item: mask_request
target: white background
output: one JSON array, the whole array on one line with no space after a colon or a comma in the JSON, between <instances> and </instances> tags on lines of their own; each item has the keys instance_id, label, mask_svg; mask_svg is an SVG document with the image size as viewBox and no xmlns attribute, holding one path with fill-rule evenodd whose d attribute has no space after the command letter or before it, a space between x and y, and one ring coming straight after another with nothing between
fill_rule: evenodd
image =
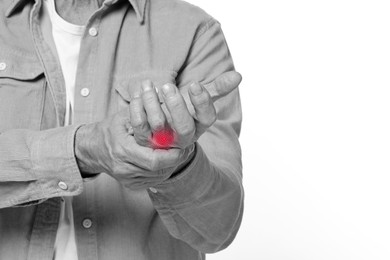
<instances>
[{"instance_id":1,"label":"white background","mask_svg":"<svg viewBox=\"0 0 390 260\"><path fill-rule=\"evenodd\" d=\"M246 189L245 214L241 228L233 244L222 252L208 256L208 260L320 260L390 260L390 56L390 1L304 0L270 0L266 1L246 0L190 0L194 4L200 6L221 22L238 70L245 76L241 88L244 117L241 140L244 154L244 184Z\"/></svg>"}]
</instances>

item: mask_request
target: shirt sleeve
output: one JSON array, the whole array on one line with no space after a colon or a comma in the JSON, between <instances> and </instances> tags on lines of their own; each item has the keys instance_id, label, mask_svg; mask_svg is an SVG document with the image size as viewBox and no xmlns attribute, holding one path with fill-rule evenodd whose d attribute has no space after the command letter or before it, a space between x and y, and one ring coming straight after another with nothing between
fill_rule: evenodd
<instances>
[{"instance_id":1,"label":"shirt sleeve","mask_svg":"<svg viewBox=\"0 0 390 260\"><path fill-rule=\"evenodd\" d=\"M0 208L29 205L54 197L65 196L72 196L80 194L83 188L83 181L74 154L74 139L75 133L79 126L68 126L41 131L23 130L10 130L0 134Z\"/></svg>"},{"instance_id":2,"label":"shirt sleeve","mask_svg":"<svg viewBox=\"0 0 390 260\"><path fill-rule=\"evenodd\" d=\"M243 212L243 198L241 150L238 138L239 138L242 117L239 93L238 89L215 102L217 114L217 120L209 130L201 136L196 145L195 156L186 168L179 174L148 190L155 207L171 235L186 242L197 250L207 253L215 252L223 249L231 243L239 229ZM195 39L186 63L178 79L178 86L182 87L196 81L210 85L215 78L225 72L234 70L232 59L219 23L212 18L199 32Z\"/></svg>"}]
</instances>

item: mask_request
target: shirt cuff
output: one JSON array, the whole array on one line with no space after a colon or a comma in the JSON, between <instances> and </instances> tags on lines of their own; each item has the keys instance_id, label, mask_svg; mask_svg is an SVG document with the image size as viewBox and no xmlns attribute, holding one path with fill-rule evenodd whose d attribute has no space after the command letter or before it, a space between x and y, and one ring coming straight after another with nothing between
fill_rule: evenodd
<instances>
[{"instance_id":1,"label":"shirt cuff","mask_svg":"<svg viewBox=\"0 0 390 260\"><path fill-rule=\"evenodd\" d=\"M75 156L74 149L75 133L80 126L71 126L66 129L68 131L59 131L58 128L44 134L32 145L32 157L33 171L36 175L42 189L46 194L50 194L50 197L55 196L72 196L81 193L83 184L81 174L79 170Z\"/></svg>"},{"instance_id":2,"label":"shirt cuff","mask_svg":"<svg viewBox=\"0 0 390 260\"><path fill-rule=\"evenodd\" d=\"M13 201L13 204L19 204L38 201L43 201L48 198L64 196L74 196L80 194L83 189L83 181L79 170L77 164L74 152L74 147L75 133L80 126L67 126L43 131L33 138L31 145L31 155L32 171L35 180L32 184L37 187L24 194L26 197L19 197L17 201Z\"/></svg>"},{"instance_id":3,"label":"shirt cuff","mask_svg":"<svg viewBox=\"0 0 390 260\"><path fill-rule=\"evenodd\" d=\"M214 180L214 171L212 170L212 166L206 155L200 145L196 142L196 153L191 163L179 174L172 178L168 179L157 185L148 189L149 195L154 203L158 206L166 206L173 207L190 203L194 203L212 184Z\"/></svg>"}]
</instances>

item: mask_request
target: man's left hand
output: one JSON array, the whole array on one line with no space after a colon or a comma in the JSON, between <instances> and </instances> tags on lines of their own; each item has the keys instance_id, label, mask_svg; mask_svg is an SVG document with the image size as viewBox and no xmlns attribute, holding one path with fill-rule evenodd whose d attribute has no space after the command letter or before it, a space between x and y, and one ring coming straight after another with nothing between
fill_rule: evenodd
<instances>
[{"instance_id":1,"label":"man's left hand","mask_svg":"<svg viewBox=\"0 0 390 260\"><path fill-rule=\"evenodd\" d=\"M189 100L185 99L178 88L172 84L165 84L162 88L163 105L161 105L156 91L151 81L144 81L142 84L142 92L132 98L130 105L130 122L133 129L135 139L139 145L160 149L166 149L174 147L181 148L185 148L197 141L200 136L216 121L216 111L213 103L219 98L224 96L236 89L241 81L241 75L236 72L226 72L209 85L211 89L210 93L201 83L192 83L188 89ZM194 110L194 114L188 111L192 104Z\"/></svg>"}]
</instances>

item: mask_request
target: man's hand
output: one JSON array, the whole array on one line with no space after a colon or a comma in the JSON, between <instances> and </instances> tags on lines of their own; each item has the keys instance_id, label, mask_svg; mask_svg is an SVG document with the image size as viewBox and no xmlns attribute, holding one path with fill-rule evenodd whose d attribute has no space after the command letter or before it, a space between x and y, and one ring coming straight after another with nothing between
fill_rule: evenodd
<instances>
[{"instance_id":1,"label":"man's hand","mask_svg":"<svg viewBox=\"0 0 390 260\"><path fill-rule=\"evenodd\" d=\"M162 87L162 93L163 105L160 104L158 95L151 81L144 81L142 84L142 93L134 95L130 103L130 122L134 132L134 136L138 144L142 146L156 148L172 148L170 147L185 148L193 143L216 121L216 113L214 105L215 101L236 89L241 81L241 75L236 72L228 72L223 74L211 83L204 86L198 83L194 83L189 86L179 89L173 84L167 84Z\"/></svg>"},{"instance_id":2,"label":"man's hand","mask_svg":"<svg viewBox=\"0 0 390 260\"><path fill-rule=\"evenodd\" d=\"M146 188L157 185L170 177L178 169L187 163L193 154L194 148L194 143L215 120L215 114L214 101L236 89L241 80L240 74L233 72L224 74L215 81L205 87L197 83L192 84L189 88L187 99L174 85L165 85L162 90L165 105L161 106L156 92L150 81L143 82L143 93L133 98L129 110L125 110L99 123L88 124L79 128L75 138L75 154L81 172L91 174L105 172L115 178L125 186L134 189ZM153 140L153 132L155 138L157 133L162 133L164 138L170 138L169 133L173 133L174 143L167 147ZM190 113L192 107L194 112Z\"/></svg>"},{"instance_id":3,"label":"man's hand","mask_svg":"<svg viewBox=\"0 0 390 260\"><path fill-rule=\"evenodd\" d=\"M129 115L127 109L101 122L83 126L76 132L75 151L78 164L82 173L95 173L106 172L127 187L134 189L146 188L156 185L169 178L176 168L187 161L195 148L191 146L186 149L180 149L158 150L138 145L135 140L130 128Z\"/></svg>"}]
</instances>

